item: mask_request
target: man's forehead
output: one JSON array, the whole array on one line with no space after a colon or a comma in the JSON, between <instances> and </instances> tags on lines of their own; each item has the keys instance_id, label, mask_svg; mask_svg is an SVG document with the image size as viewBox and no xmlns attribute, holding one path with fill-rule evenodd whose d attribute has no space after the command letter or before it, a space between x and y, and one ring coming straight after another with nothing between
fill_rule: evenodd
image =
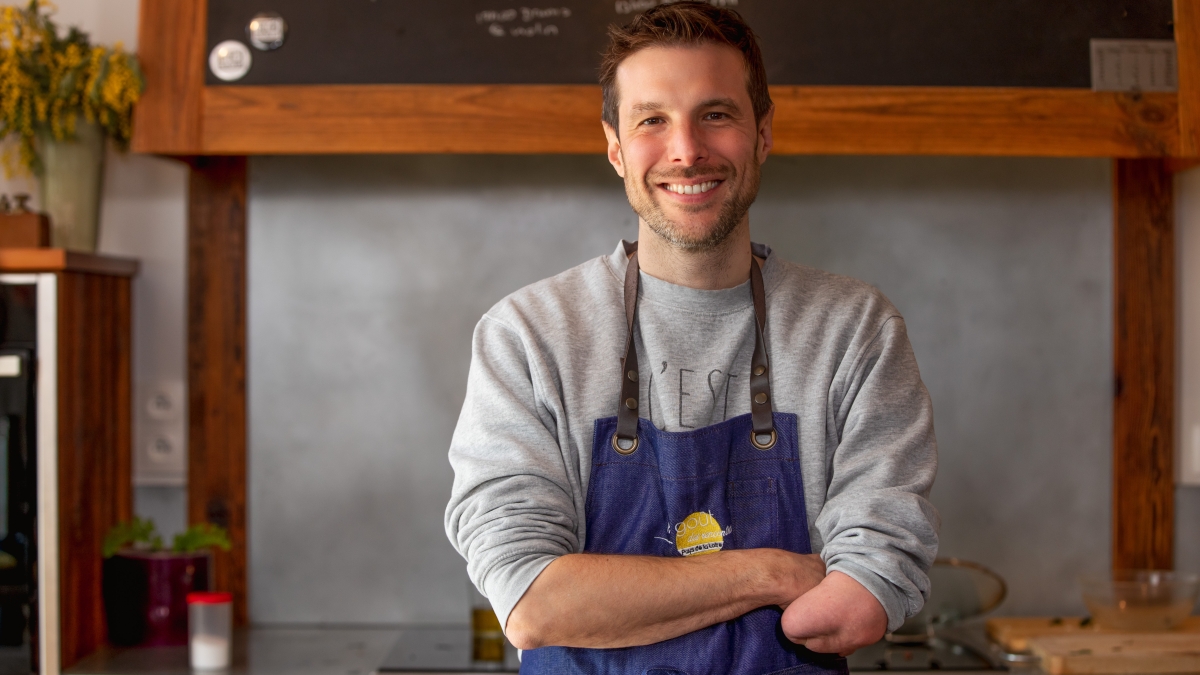
<instances>
[{"instance_id":1,"label":"man's forehead","mask_svg":"<svg viewBox=\"0 0 1200 675\"><path fill-rule=\"evenodd\" d=\"M628 111L654 106L660 107L679 104L698 105L715 101L733 101L740 105L750 103L747 85L745 60L739 50L727 45L707 43L699 45L647 47L627 57L617 68L615 83L622 109Z\"/></svg>"}]
</instances>

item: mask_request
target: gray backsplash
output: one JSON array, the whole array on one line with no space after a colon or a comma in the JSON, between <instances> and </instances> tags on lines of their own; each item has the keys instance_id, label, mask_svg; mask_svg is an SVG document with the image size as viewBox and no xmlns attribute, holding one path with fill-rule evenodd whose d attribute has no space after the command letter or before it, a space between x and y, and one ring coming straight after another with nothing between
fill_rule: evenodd
<instances>
[{"instance_id":1,"label":"gray backsplash","mask_svg":"<svg viewBox=\"0 0 1200 675\"><path fill-rule=\"evenodd\" d=\"M445 453L463 397L472 327L488 306L523 285L612 250L618 238L635 236L635 222L619 182L601 156L420 156L396 157L258 158L252 161L250 193L250 578L253 621L297 623L462 622L469 604L464 564L442 534L442 512L452 479ZM934 404L942 464L933 497L943 516L943 555L982 561L1008 578L1011 592L1003 613L1080 613L1076 576L1109 566L1111 434L1111 170L1107 160L773 157L765 167L762 194L752 213L753 236L791 260L862 278L880 287L903 312ZM1200 500L1195 489L1180 492L1180 565L1200 571Z\"/></svg>"}]
</instances>

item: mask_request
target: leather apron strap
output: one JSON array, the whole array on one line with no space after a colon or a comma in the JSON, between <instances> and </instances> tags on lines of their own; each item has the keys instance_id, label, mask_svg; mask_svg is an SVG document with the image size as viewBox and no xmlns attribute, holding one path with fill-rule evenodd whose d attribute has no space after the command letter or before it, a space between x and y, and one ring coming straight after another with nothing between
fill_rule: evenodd
<instances>
[{"instance_id":1,"label":"leather apron strap","mask_svg":"<svg viewBox=\"0 0 1200 675\"><path fill-rule=\"evenodd\" d=\"M636 242L624 245L629 256L624 285L624 301L627 324L627 338L621 378L621 392L617 415L617 427L611 441L613 449L621 454L632 454L638 447L639 370L634 335L639 285L639 268ZM751 362L750 392L752 425L751 442L757 449L768 450L776 444L777 436L773 423L773 405L771 399L769 361L764 337L766 312L765 292L760 263L753 255L750 276L755 318L755 345Z\"/></svg>"}]
</instances>

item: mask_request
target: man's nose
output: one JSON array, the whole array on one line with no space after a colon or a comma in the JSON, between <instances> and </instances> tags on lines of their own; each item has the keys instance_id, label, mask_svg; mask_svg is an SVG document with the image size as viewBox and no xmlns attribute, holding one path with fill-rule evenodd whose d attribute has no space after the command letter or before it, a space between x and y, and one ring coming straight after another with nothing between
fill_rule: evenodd
<instances>
[{"instance_id":1,"label":"man's nose","mask_svg":"<svg viewBox=\"0 0 1200 675\"><path fill-rule=\"evenodd\" d=\"M685 120L674 125L672 129L668 147L669 159L673 164L679 164L685 166L691 166L708 157L703 131L698 124L690 120Z\"/></svg>"}]
</instances>

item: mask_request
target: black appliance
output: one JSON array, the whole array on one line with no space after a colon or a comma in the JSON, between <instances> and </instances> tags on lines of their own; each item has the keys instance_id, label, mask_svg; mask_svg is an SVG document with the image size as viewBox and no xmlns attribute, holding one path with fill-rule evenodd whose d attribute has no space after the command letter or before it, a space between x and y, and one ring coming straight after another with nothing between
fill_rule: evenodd
<instances>
[{"instance_id":1,"label":"black appliance","mask_svg":"<svg viewBox=\"0 0 1200 675\"><path fill-rule=\"evenodd\" d=\"M36 452L37 286L32 283L0 283L0 675L26 675L37 670L37 552L36 537L37 471Z\"/></svg>"}]
</instances>

